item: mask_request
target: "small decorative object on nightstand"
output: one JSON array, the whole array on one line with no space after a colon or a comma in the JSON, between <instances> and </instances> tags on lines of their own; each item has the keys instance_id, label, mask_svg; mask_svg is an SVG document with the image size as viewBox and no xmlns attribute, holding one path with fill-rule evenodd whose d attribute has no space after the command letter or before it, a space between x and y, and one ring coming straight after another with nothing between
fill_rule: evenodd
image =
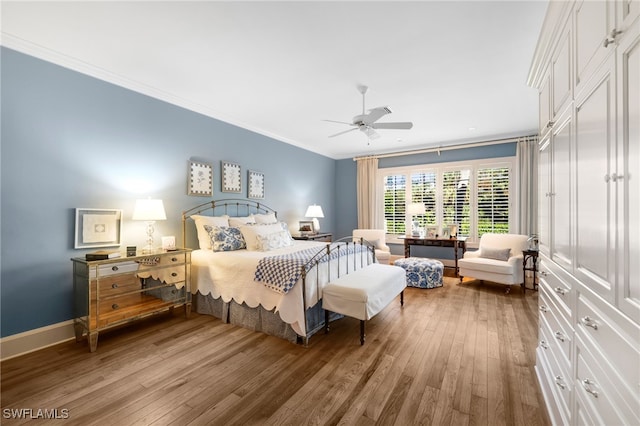
<instances>
[{"instance_id":1,"label":"small decorative object on nightstand","mask_svg":"<svg viewBox=\"0 0 640 426\"><path fill-rule=\"evenodd\" d=\"M98 332L154 314L181 306L185 306L185 315L189 316L191 304L190 277L191 249L178 249L170 252L159 250L152 253L97 261L87 261L84 257L72 258L75 316L74 325L77 342L86 334L88 338L90 351L94 352L97 347Z\"/></svg>"}]
</instances>

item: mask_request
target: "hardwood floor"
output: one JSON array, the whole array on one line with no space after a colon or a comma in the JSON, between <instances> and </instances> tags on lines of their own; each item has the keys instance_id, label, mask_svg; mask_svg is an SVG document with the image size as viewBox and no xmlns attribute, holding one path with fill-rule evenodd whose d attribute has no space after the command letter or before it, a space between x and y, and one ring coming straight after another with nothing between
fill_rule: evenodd
<instances>
[{"instance_id":1,"label":"hardwood floor","mask_svg":"<svg viewBox=\"0 0 640 426\"><path fill-rule=\"evenodd\" d=\"M68 342L1 363L2 424L28 424L27 419L9 419L12 409L32 409L28 416L37 416L38 409L57 410L58 415L69 419L50 421L57 424L226 425L234 424L287 425L329 424L358 425L376 424L387 425L549 425L534 370L537 335L537 292L515 288L507 296L501 285L469 281L459 284L457 278L447 277L443 288L426 290L407 288L404 309L396 301L367 323L367 340L364 346L359 345L359 321L347 317L332 323L331 333L313 335L307 348L224 323L212 317L194 314L188 319L178 314L167 314L100 335L97 352L89 353L86 343ZM49 423L41 419L31 421L38 424Z\"/></svg>"}]
</instances>

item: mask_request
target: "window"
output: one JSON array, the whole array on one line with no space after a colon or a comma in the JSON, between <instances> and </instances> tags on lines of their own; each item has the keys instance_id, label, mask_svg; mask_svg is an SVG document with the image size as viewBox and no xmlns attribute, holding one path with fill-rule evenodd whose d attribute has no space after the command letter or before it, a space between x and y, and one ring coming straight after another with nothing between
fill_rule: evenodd
<instances>
[{"instance_id":1,"label":"window","mask_svg":"<svg viewBox=\"0 0 640 426\"><path fill-rule=\"evenodd\" d=\"M469 237L471 242L476 241L485 232L508 233L515 216L512 210L512 175L515 159L510 157L505 159L479 160L469 162L407 167L378 170L384 184L384 216L386 232L391 234L404 235L409 228L412 220L417 220L421 227L438 226L440 230L450 224L458 224L458 235ZM412 218L406 214L406 205L412 202L420 202L424 204L426 213Z\"/></svg>"}]
</instances>

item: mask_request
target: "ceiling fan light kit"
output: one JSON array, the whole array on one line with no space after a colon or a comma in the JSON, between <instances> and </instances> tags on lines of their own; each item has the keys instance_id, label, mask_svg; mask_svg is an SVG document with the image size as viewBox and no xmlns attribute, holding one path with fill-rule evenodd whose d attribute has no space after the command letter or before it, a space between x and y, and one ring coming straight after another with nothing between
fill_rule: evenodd
<instances>
[{"instance_id":1,"label":"ceiling fan light kit","mask_svg":"<svg viewBox=\"0 0 640 426\"><path fill-rule=\"evenodd\" d=\"M365 95L368 90L368 86L360 85L357 90L362 94L362 114L354 116L351 123L333 120L323 120L325 121L346 124L353 127L353 128L330 135L330 138L334 137L356 130L360 130L367 136L369 140L381 137L374 129L396 129L405 130L413 128L413 122L395 122L377 123L377 120L388 114L392 113L392 110L386 106L376 107L365 112Z\"/></svg>"}]
</instances>

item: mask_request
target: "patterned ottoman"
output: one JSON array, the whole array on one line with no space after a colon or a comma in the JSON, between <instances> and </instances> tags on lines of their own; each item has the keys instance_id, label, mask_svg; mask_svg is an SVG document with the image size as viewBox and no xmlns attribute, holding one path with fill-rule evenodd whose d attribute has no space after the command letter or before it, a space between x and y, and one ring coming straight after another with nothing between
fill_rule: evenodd
<instances>
[{"instance_id":1,"label":"patterned ottoman","mask_svg":"<svg viewBox=\"0 0 640 426\"><path fill-rule=\"evenodd\" d=\"M425 258L410 257L396 260L394 264L405 269L406 273L407 286L423 288L434 288L443 286L443 263L437 260Z\"/></svg>"}]
</instances>

